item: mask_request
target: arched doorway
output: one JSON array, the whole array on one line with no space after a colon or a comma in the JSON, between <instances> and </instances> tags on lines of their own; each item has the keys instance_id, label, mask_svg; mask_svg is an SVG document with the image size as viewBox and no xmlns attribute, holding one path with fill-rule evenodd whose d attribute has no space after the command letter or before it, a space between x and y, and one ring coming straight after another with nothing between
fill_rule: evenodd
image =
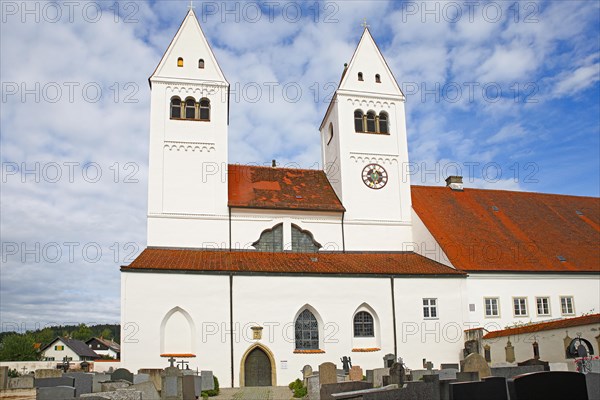
<instances>
[{"instance_id":1,"label":"arched doorway","mask_svg":"<svg viewBox=\"0 0 600 400\"><path fill-rule=\"evenodd\" d=\"M261 347L256 346L246 356L244 363L244 386L272 386L272 369L271 360L265 351Z\"/></svg>"}]
</instances>

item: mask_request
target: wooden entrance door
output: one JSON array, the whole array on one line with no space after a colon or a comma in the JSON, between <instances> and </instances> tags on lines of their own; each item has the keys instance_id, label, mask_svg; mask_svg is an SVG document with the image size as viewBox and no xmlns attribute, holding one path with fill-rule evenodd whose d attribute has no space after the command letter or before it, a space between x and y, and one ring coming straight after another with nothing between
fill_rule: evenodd
<instances>
[{"instance_id":1,"label":"wooden entrance door","mask_svg":"<svg viewBox=\"0 0 600 400\"><path fill-rule=\"evenodd\" d=\"M257 346L256 348L251 351L246 358L244 368L245 386L272 386L271 377L271 363L269 358L265 352Z\"/></svg>"}]
</instances>

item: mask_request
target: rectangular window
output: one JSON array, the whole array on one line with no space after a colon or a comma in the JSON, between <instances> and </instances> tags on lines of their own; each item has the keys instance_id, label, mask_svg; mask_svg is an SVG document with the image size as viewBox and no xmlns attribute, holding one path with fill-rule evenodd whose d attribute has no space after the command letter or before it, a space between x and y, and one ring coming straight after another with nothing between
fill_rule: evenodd
<instances>
[{"instance_id":1,"label":"rectangular window","mask_svg":"<svg viewBox=\"0 0 600 400\"><path fill-rule=\"evenodd\" d=\"M427 299L423 299L423 312L424 318L436 318L438 317L437 308L437 299L433 298L425 298Z\"/></svg>"},{"instance_id":2,"label":"rectangular window","mask_svg":"<svg viewBox=\"0 0 600 400\"><path fill-rule=\"evenodd\" d=\"M64 351L64 346L62 345L56 345L55 347L54 345L54 350L57 351Z\"/></svg>"},{"instance_id":3,"label":"rectangular window","mask_svg":"<svg viewBox=\"0 0 600 400\"><path fill-rule=\"evenodd\" d=\"M550 305L549 298L547 297L540 297L536 298L537 311L537 315L540 316L549 316L550 314Z\"/></svg>"},{"instance_id":4,"label":"rectangular window","mask_svg":"<svg viewBox=\"0 0 600 400\"><path fill-rule=\"evenodd\" d=\"M561 313L564 315L573 315L575 314L574 309L574 302L573 297L569 296L565 296L567 297L562 297L560 298L561 302Z\"/></svg>"},{"instance_id":5,"label":"rectangular window","mask_svg":"<svg viewBox=\"0 0 600 400\"><path fill-rule=\"evenodd\" d=\"M514 315L517 316L526 316L528 315L527 308L527 299L524 297L517 297L513 298L514 311Z\"/></svg>"},{"instance_id":6,"label":"rectangular window","mask_svg":"<svg viewBox=\"0 0 600 400\"><path fill-rule=\"evenodd\" d=\"M485 316L488 317L498 317L499 315L499 299L497 298L486 298L484 299L485 305Z\"/></svg>"}]
</instances>

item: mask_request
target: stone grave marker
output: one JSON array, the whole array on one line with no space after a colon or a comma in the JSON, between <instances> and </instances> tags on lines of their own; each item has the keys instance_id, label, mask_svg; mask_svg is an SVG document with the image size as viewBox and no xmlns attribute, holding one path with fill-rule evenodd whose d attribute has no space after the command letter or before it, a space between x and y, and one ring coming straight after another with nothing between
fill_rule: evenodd
<instances>
[{"instance_id":1,"label":"stone grave marker","mask_svg":"<svg viewBox=\"0 0 600 400\"><path fill-rule=\"evenodd\" d=\"M333 394L337 394L341 393L352 392L359 390L369 389L371 386L368 382L356 381L347 381L331 384L327 384L321 385L320 394L320 400L334 400Z\"/></svg>"},{"instance_id":2,"label":"stone grave marker","mask_svg":"<svg viewBox=\"0 0 600 400\"><path fill-rule=\"evenodd\" d=\"M442 363L440 367L442 370L447 369L459 369L459 364L447 363Z\"/></svg>"},{"instance_id":3,"label":"stone grave marker","mask_svg":"<svg viewBox=\"0 0 600 400\"><path fill-rule=\"evenodd\" d=\"M384 364L384 368L390 368L395 361L395 355L393 354L386 354L383 358Z\"/></svg>"},{"instance_id":4,"label":"stone grave marker","mask_svg":"<svg viewBox=\"0 0 600 400\"><path fill-rule=\"evenodd\" d=\"M194 400L196 399L195 388L195 375L183 375L181 379L182 379L182 399L185 400Z\"/></svg>"},{"instance_id":5,"label":"stone grave marker","mask_svg":"<svg viewBox=\"0 0 600 400\"><path fill-rule=\"evenodd\" d=\"M201 385L202 391L213 390L214 390L214 380L213 373L214 372L206 370L208 371L201 371Z\"/></svg>"},{"instance_id":6,"label":"stone grave marker","mask_svg":"<svg viewBox=\"0 0 600 400\"><path fill-rule=\"evenodd\" d=\"M302 369L303 378L305 379L313 374L313 370L311 366L309 365L305 365Z\"/></svg>"},{"instance_id":7,"label":"stone grave marker","mask_svg":"<svg viewBox=\"0 0 600 400\"><path fill-rule=\"evenodd\" d=\"M12 378L8 378L8 389L30 389L34 387L34 379L33 375L23 375L23 376Z\"/></svg>"},{"instance_id":8,"label":"stone grave marker","mask_svg":"<svg viewBox=\"0 0 600 400\"><path fill-rule=\"evenodd\" d=\"M59 369L38 369L34 371L35 379L52 378L58 378L62 377L63 371Z\"/></svg>"},{"instance_id":9,"label":"stone grave marker","mask_svg":"<svg viewBox=\"0 0 600 400\"><path fill-rule=\"evenodd\" d=\"M489 366L484 358L480 355L476 353L471 353L465 358L463 367L462 372L478 372L480 378L491 376L491 371Z\"/></svg>"},{"instance_id":10,"label":"stone grave marker","mask_svg":"<svg viewBox=\"0 0 600 400\"><path fill-rule=\"evenodd\" d=\"M350 381L362 381L363 377L363 371L361 367L355 365L351 367L349 371L349 375Z\"/></svg>"},{"instance_id":11,"label":"stone grave marker","mask_svg":"<svg viewBox=\"0 0 600 400\"><path fill-rule=\"evenodd\" d=\"M590 365L590 372L596 373L600 373L600 359L593 359L589 361Z\"/></svg>"},{"instance_id":12,"label":"stone grave marker","mask_svg":"<svg viewBox=\"0 0 600 400\"><path fill-rule=\"evenodd\" d=\"M390 380L390 384L397 384L400 388L404 384L405 378L405 371L404 366L400 363L396 362L395 361L390 368L389 372Z\"/></svg>"},{"instance_id":13,"label":"stone grave marker","mask_svg":"<svg viewBox=\"0 0 600 400\"><path fill-rule=\"evenodd\" d=\"M569 371L568 366L568 364L566 363L556 362L558 363L549 363L550 372L551 371Z\"/></svg>"},{"instance_id":14,"label":"stone grave marker","mask_svg":"<svg viewBox=\"0 0 600 400\"><path fill-rule=\"evenodd\" d=\"M389 376L389 368L379 368L372 370L373 376L373 386L377 388L377 387L381 387L385 386L383 383L383 376Z\"/></svg>"},{"instance_id":15,"label":"stone grave marker","mask_svg":"<svg viewBox=\"0 0 600 400\"><path fill-rule=\"evenodd\" d=\"M533 399L556 400L564 400L568 399L572 400L579 399L584 400L588 399L587 389L585 375L575 372L551 371L553 372L539 372L522 375L516 377L508 380L509 395L511 400L529 400Z\"/></svg>"},{"instance_id":16,"label":"stone grave marker","mask_svg":"<svg viewBox=\"0 0 600 400\"><path fill-rule=\"evenodd\" d=\"M59 378L47 378L35 379L34 386L39 388L43 387L47 387L66 386L74 387L74 378L70 377L61 377Z\"/></svg>"},{"instance_id":17,"label":"stone grave marker","mask_svg":"<svg viewBox=\"0 0 600 400\"><path fill-rule=\"evenodd\" d=\"M110 374L101 373L97 373L93 375L92 382L92 393L96 393L101 391L101 382L105 382L110 381Z\"/></svg>"},{"instance_id":18,"label":"stone grave marker","mask_svg":"<svg viewBox=\"0 0 600 400\"><path fill-rule=\"evenodd\" d=\"M133 374L128 370L124 368L117 368L111 375L111 380L114 381L124 380L130 382L130 383L134 383L134 379Z\"/></svg>"},{"instance_id":19,"label":"stone grave marker","mask_svg":"<svg viewBox=\"0 0 600 400\"><path fill-rule=\"evenodd\" d=\"M317 375L313 375L306 378L306 383L308 398L311 400L319 400L320 395L320 391L319 376Z\"/></svg>"},{"instance_id":20,"label":"stone grave marker","mask_svg":"<svg viewBox=\"0 0 600 400\"><path fill-rule=\"evenodd\" d=\"M145 382L150 381L150 376L149 374L139 373L138 374L134 374L133 379L133 383L136 384Z\"/></svg>"},{"instance_id":21,"label":"stone grave marker","mask_svg":"<svg viewBox=\"0 0 600 400\"><path fill-rule=\"evenodd\" d=\"M127 388L132 385L131 384L131 383L127 381L122 380L120 381L108 381L100 383L100 392L109 392Z\"/></svg>"},{"instance_id":22,"label":"stone grave marker","mask_svg":"<svg viewBox=\"0 0 600 400\"><path fill-rule=\"evenodd\" d=\"M81 373L69 373L64 375L64 377L70 377L74 379L74 386L76 390L76 396L80 396L84 394L92 393L93 389L93 374L89 373L85 373L79 372Z\"/></svg>"},{"instance_id":23,"label":"stone grave marker","mask_svg":"<svg viewBox=\"0 0 600 400\"><path fill-rule=\"evenodd\" d=\"M373 383L373 379L374 377L373 370L366 370L366 381L370 383Z\"/></svg>"},{"instance_id":24,"label":"stone grave marker","mask_svg":"<svg viewBox=\"0 0 600 400\"><path fill-rule=\"evenodd\" d=\"M511 366L505 367L491 368L491 376L497 376L504 377L508 379L527 373L538 372L544 372L544 367L540 365L535 365L533 366Z\"/></svg>"},{"instance_id":25,"label":"stone grave marker","mask_svg":"<svg viewBox=\"0 0 600 400\"><path fill-rule=\"evenodd\" d=\"M162 381L161 374L163 373L163 369L139 369L137 374L148 374L150 377L150 379L154 384L157 391L160 391L162 386Z\"/></svg>"},{"instance_id":26,"label":"stone grave marker","mask_svg":"<svg viewBox=\"0 0 600 400\"><path fill-rule=\"evenodd\" d=\"M440 380L455 380L456 376L459 371L458 369L450 368L445 368L447 369L442 369L438 371L437 372L438 375Z\"/></svg>"},{"instance_id":27,"label":"stone grave marker","mask_svg":"<svg viewBox=\"0 0 600 400\"><path fill-rule=\"evenodd\" d=\"M107 399L112 400L143 400L142 396L142 392L137 390L125 389L117 389L116 391L102 392L90 394L82 395L81 399L82 398L93 400L103 400Z\"/></svg>"},{"instance_id":28,"label":"stone grave marker","mask_svg":"<svg viewBox=\"0 0 600 400\"><path fill-rule=\"evenodd\" d=\"M600 373L589 372L591 373L586 374L586 383L588 394L589 400L600 400Z\"/></svg>"},{"instance_id":29,"label":"stone grave marker","mask_svg":"<svg viewBox=\"0 0 600 400\"><path fill-rule=\"evenodd\" d=\"M0 366L0 390L6 389L8 385L8 366Z\"/></svg>"},{"instance_id":30,"label":"stone grave marker","mask_svg":"<svg viewBox=\"0 0 600 400\"><path fill-rule=\"evenodd\" d=\"M182 400L183 396L182 379L181 381L182 374L180 370L176 367L167 367L164 371L162 377L162 381L161 400Z\"/></svg>"},{"instance_id":31,"label":"stone grave marker","mask_svg":"<svg viewBox=\"0 0 600 400\"><path fill-rule=\"evenodd\" d=\"M457 372L456 377L457 382L468 382L479 381L479 373L477 372Z\"/></svg>"},{"instance_id":32,"label":"stone grave marker","mask_svg":"<svg viewBox=\"0 0 600 400\"><path fill-rule=\"evenodd\" d=\"M160 400L160 396L153 383L154 382L148 381L133 384L130 388L134 390L142 392L142 400Z\"/></svg>"},{"instance_id":33,"label":"stone grave marker","mask_svg":"<svg viewBox=\"0 0 600 400\"><path fill-rule=\"evenodd\" d=\"M319 377L320 385L335 383L337 383L337 378L336 365L330 362L326 362L319 365Z\"/></svg>"},{"instance_id":34,"label":"stone grave marker","mask_svg":"<svg viewBox=\"0 0 600 400\"><path fill-rule=\"evenodd\" d=\"M450 383L451 398L455 400L509 400L507 390L506 379L502 377L487 377L482 381L472 382Z\"/></svg>"},{"instance_id":35,"label":"stone grave marker","mask_svg":"<svg viewBox=\"0 0 600 400\"><path fill-rule=\"evenodd\" d=\"M75 388L67 386L53 386L51 387L38 387L36 394L36 400L63 400L68 399L75 398ZM48 379L54 379L52 378L45 378Z\"/></svg>"}]
</instances>

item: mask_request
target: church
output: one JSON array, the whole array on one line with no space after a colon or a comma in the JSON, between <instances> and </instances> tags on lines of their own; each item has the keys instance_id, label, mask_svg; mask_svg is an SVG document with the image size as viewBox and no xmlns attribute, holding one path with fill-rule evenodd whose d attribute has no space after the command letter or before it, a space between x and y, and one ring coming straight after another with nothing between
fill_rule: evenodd
<instances>
[{"instance_id":1,"label":"church","mask_svg":"<svg viewBox=\"0 0 600 400\"><path fill-rule=\"evenodd\" d=\"M600 310L600 202L599 198L467 188L459 176L448 177L446 186L415 186L401 172L408 159L404 94L367 27L347 64L319 128L323 170L228 164L229 84L191 8L149 80L151 87L147 247L130 265L121 267L121 364L131 370L166 367L168 358L185 359L191 369L212 370L223 387L285 385L301 376L303 366L339 361L345 355L364 369L380 368L387 353L402 358L408 368L421 369L424 358L434 363L459 363L467 330L477 328L493 331L520 324L566 318Z\"/></svg>"}]
</instances>

